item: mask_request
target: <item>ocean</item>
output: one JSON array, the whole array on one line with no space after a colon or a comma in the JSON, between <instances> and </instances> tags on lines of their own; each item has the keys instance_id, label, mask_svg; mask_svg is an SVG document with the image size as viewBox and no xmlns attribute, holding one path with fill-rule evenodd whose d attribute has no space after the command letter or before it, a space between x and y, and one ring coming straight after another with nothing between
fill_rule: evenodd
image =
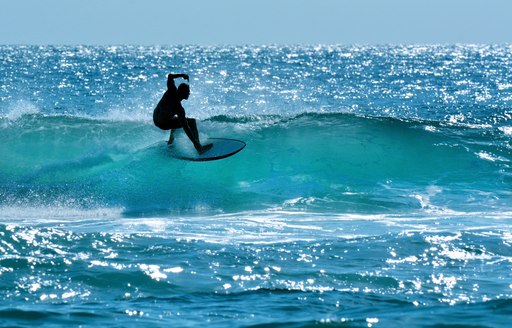
<instances>
[{"instance_id":1,"label":"ocean","mask_svg":"<svg viewBox=\"0 0 512 328\"><path fill-rule=\"evenodd\" d=\"M512 45L280 46L3 46L0 50L0 326L200 327L509 327L512 308ZM189 116L197 119L201 140L213 137L240 139L248 144L240 153L226 159L200 163L174 159L166 142L169 133L153 126L152 112L166 88L166 77L169 72L190 74L191 96L183 104ZM193 147L185 134L178 130L174 147Z\"/></svg>"}]
</instances>

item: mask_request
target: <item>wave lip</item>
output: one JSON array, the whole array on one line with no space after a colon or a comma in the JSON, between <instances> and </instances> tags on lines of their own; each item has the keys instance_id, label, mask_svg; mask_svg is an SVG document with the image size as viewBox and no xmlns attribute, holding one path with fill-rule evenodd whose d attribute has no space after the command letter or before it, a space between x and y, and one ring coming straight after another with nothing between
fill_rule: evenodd
<instances>
[{"instance_id":1,"label":"wave lip","mask_svg":"<svg viewBox=\"0 0 512 328\"><path fill-rule=\"evenodd\" d=\"M39 114L41 110L37 106L30 102L21 100L6 108L0 108L0 118L8 121L9 122L15 121L23 117L23 116Z\"/></svg>"}]
</instances>

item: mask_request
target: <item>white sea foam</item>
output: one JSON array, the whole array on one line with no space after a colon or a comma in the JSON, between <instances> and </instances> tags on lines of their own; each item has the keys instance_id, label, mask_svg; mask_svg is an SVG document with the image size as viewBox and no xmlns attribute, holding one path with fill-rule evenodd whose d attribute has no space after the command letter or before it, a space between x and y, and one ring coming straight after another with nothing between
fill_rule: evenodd
<instances>
[{"instance_id":1,"label":"white sea foam","mask_svg":"<svg viewBox=\"0 0 512 328\"><path fill-rule=\"evenodd\" d=\"M506 135L512 135L512 126L505 126L503 127L499 127L499 130L503 132Z\"/></svg>"},{"instance_id":2,"label":"white sea foam","mask_svg":"<svg viewBox=\"0 0 512 328\"><path fill-rule=\"evenodd\" d=\"M2 111L0 106L0 118L4 118L8 120L13 121L17 120L25 115L36 114L40 113L40 109L36 105L29 101L25 100L20 100L13 103Z\"/></svg>"},{"instance_id":3,"label":"white sea foam","mask_svg":"<svg viewBox=\"0 0 512 328\"><path fill-rule=\"evenodd\" d=\"M122 216L124 209L120 208L112 208L102 207L91 209L84 209L73 207L55 205L43 206L14 206L7 205L0 207L1 219L5 222L23 224L36 224L67 222L82 219L81 220L118 218Z\"/></svg>"},{"instance_id":4,"label":"white sea foam","mask_svg":"<svg viewBox=\"0 0 512 328\"><path fill-rule=\"evenodd\" d=\"M499 161L504 162L508 162L509 160L505 158L500 156L496 156L488 152L481 151L481 152L476 153L476 154L479 158L493 162Z\"/></svg>"}]
</instances>

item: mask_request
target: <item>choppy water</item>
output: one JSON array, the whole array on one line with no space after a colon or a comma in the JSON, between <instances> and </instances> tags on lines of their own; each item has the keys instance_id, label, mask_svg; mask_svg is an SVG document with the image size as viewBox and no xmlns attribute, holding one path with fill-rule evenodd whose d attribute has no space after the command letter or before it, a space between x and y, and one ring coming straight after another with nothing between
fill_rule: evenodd
<instances>
[{"instance_id":1,"label":"choppy water","mask_svg":"<svg viewBox=\"0 0 512 328\"><path fill-rule=\"evenodd\" d=\"M27 325L175 326L319 326L375 327L452 325L506 327L512 312L512 74L512 46L456 46L184 47L45 47L0 46L0 300L0 326ZM167 72L190 73L192 96L184 104L189 115L200 119L201 137L225 137L245 140L247 148L231 158L204 164L173 160L165 144L167 134L152 125L151 112L164 90ZM191 146L181 132L174 147Z\"/></svg>"}]
</instances>

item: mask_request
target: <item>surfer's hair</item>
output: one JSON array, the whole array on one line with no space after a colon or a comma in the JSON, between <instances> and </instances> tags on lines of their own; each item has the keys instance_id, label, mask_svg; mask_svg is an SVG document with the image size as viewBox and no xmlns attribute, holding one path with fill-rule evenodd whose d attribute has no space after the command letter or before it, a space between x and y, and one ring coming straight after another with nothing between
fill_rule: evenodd
<instances>
[{"instance_id":1,"label":"surfer's hair","mask_svg":"<svg viewBox=\"0 0 512 328\"><path fill-rule=\"evenodd\" d=\"M178 94L181 96L188 96L189 92L190 94L190 89L188 84L184 83L183 83L178 86Z\"/></svg>"}]
</instances>

